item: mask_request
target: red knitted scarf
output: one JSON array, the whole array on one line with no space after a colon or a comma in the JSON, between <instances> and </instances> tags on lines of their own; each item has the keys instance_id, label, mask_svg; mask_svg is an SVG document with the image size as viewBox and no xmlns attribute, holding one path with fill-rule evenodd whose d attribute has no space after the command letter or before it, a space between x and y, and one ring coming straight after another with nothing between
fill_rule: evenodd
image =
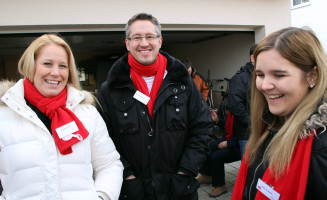
<instances>
[{"instance_id":1,"label":"red knitted scarf","mask_svg":"<svg viewBox=\"0 0 327 200\"><path fill-rule=\"evenodd\" d=\"M271 172L270 168L267 169L262 178L265 183L274 187L274 190L280 194L279 200L287 200L294 199L299 200L304 199L305 195L308 177L312 145L314 133L312 132L310 137L298 141L294 149L292 158L289 170L285 172L286 173L276 180ZM234 188L231 200L241 200L244 192L246 181L247 174L248 170L248 162L244 159L241 164L241 165ZM258 190L255 199L258 200L267 200L269 199Z\"/></svg>"},{"instance_id":2,"label":"red knitted scarf","mask_svg":"<svg viewBox=\"0 0 327 200\"><path fill-rule=\"evenodd\" d=\"M133 83L137 90L138 90L142 93L150 97L150 99L147 105L149 114L150 114L153 119L153 115L154 103L163 80L167 64L167 60L163 55L159 53L157 57L157 60L151 65L145 66L138 63L129 52L128 58L128 62L130 66L130 72ZM155 74L155 78L151 89L151 94L149 94L149 91L146 83L144 80L141 75L146 76L154 76Z\"/></svg>"},{"instance_id":3,"label":"red knitted scarf","mask_svg":"<svg viewBox=\"0 0 327 200\"><path fill-rule=\"evenodd\" d=\"M71 146L77 143L86 138L89 134L83 125L81 121L77 118L75 114L66 107L67 91L66 87L56 96L47 98L42 96L27 78L24 81L25 98L26 98L28 102L35 106L51 120L51 129L54 140L57 147L61 154L65 155L73 152ZM70 128L75 132L70 132L66 135L59 134L60 127L64 128L63 125L67 125L66 128ZM74 127L74 121L77 124Z\"/></svg>"}]
</instances>

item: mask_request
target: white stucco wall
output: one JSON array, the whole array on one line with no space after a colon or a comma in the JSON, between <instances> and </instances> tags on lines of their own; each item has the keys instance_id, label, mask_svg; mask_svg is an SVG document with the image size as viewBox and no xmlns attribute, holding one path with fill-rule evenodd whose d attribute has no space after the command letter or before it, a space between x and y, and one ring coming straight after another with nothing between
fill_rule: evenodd
<instances>
[{"instance_id":1,"label":"white stucco wall","mask_svg":"<svg viewBox=\"0 0 327 200\"><path fill-rule=\"evenodd\" d=\"M306 6L301 7L294 9L292 9L291 14L291 22L292 26L299 27L308 26L314 31L321 42L323 46L325 51L327 50L327 21L326 23L327 17L327 1L325 0L310 0L310 4Z\"/></svg>"},{"instance_id":2,"label":"white stucco wall","mask_svg":"<svg viewBox=\"0 0 327 200\"><path fill-rule=\"evenodd\" d=\"M149 12L158 18L163 27L167 29L181 27L178 25L203 25L199 28L231 30L257 30L260 37L255 39L260 40L264 35L273 31L290 25L290 9L289 2L285 0L264 1L260 0L234 0L230 1L222 0L179 0L151 1L147 0L141 1L92 0L58 0L54 1L44 0L32 0L28 1L20 0L0 0L0 33L23 32L42 30L54 30L66 29L67 31L76 30L112 30L117 29L122 30L123 26L131 16L139 12ZM202 26L207 24L207 28Z\"/></svg>"}]
</instances>

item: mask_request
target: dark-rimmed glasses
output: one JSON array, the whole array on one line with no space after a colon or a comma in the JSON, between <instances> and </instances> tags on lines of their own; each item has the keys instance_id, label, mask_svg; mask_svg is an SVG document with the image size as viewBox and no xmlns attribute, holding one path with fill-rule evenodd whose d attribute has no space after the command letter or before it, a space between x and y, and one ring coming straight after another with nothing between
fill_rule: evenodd
<instances>
[{"instance_id":1,"label":"dark-rimmed glasses","mask_svg":"<svg viewBox=\"0 0 327 200\"><path fill-rule=\"evenodd\" d=\"M137 42L143 41L142 40L144 37L147 42L152 41L155 39L160 37L160 35L148 35L146 36L138 36L128 37L125 39L131 40Z\"/></svg>"}]
</instances>

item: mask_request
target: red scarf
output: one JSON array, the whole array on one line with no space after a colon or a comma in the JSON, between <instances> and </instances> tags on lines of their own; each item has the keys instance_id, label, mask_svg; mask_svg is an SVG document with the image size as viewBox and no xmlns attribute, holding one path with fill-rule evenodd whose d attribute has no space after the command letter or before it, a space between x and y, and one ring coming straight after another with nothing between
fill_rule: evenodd
<instances>
[{"instance_id":1,"label":"red scarf","mask_svg":"<svg viewBox=\"0 0 327 200\"><path fill-rule=\"evenodd\" d=\"M294 149L292 159L290 165L289 171L276 180L270 172L269 166L261 180L265 182L265 183L274 187L274 190L280 194L279 200L291 200L289 199L303 200L305 196L306 189L308 177L312 145L314 134L312 132L310 137L298 141ZM245 187L248 168L248 162L244 159L241 164L241 165L234 188L231 200L242 200L243 195ZM269 199L258 190L255 199L258 200L267 200Z\"/></svg>"},{"instance_id":2,"label":"red scarf","mask_svg":"<svg viewBox=\"0 0 327 200\"><path fill-rule=\"evenodd\" d=\"M129 53L128 58L128 62L130 66L130 72L133 83L137 90L138 90L142 93L150 97L150 99L147 105L149 114L150 114L153 119L153 115L154 103L163 80L167 64L167 60L162 54L158 53L157 60L151 65L146 66L142 65L135 60L131 54L132 53ZM155 75L154 81L151 90L151 94L149 94L149 91L146 83L142 77L141 75L146 76L153 76Z\"/></svg>"},{"instance_id":3,"label":"red scarf","mask_svg":"<svg viewBox=\"0 0 327 200\"><path fill-rule=\"evenodd\" d=\"M232 138L233 136L233 128L234 116L229 110L227 113L227 117L225 125L225 130L227 134L225 137L226 140L228 140Z\"/></svg>"},{"instance_id":4,"label":"red scarf","mask_svg":"<svg viewBox=\"0 0 327 200\"><path fill-rule=\"evenodd\" d=\"M86 138L89 134L83 125L81 121L77 118L75 114L66 107L67 91L66 87L56 96L47 98L42 96L27 78L24 81L25 98L26 98L28 102L35 106L51 120L51 129L53 137L57 147L61 154L65 155L73 152L71 146L77 143ZM56 129L71 122L75 122L77 126L78 130L65 137L61 139L59 137Z\"/></svg>"}]
</instances>

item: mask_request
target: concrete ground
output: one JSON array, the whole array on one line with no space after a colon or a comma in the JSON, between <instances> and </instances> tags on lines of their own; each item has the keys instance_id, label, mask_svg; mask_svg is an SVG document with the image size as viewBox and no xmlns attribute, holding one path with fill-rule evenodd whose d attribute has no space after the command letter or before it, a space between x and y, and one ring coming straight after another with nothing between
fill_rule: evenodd
<instances>
[{"instance_id":1,"label":"concrete ground","mask_svg":"<svg viewBox=\"0 0 327 200\"><path fill-rule=\"evenodd\" d=\"M240 165L241 161L236 161L236 162L225 164L225 177L226 185L228 192L220 196L215 198L209 197L209 195L208 194L212 191L212 187L213 186L209 185L202 184L198 190L199 198L199 200L230 200L233 190L237 175Z\"/></svg>"}]
</instances>

